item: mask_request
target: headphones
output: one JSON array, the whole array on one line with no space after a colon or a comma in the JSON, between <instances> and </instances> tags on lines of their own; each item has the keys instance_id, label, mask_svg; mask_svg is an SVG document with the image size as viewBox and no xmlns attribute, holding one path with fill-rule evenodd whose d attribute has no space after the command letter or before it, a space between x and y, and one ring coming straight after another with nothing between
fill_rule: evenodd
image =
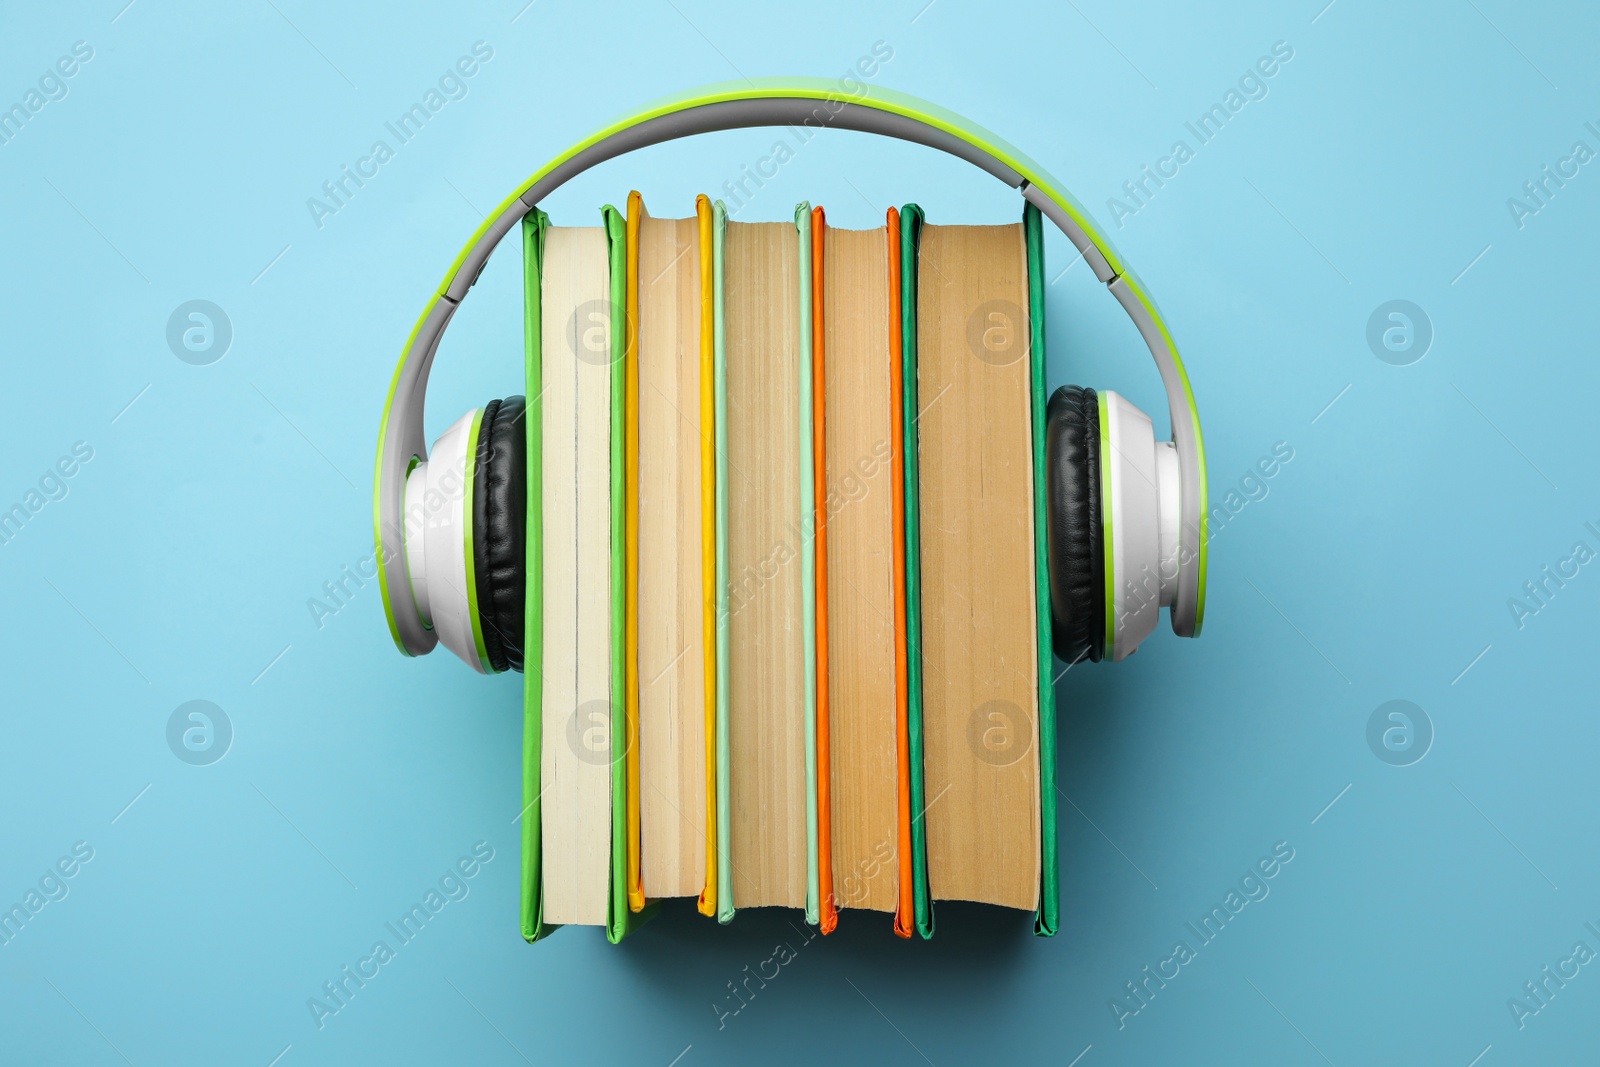
<instances>
[{"instance_id":1,"label":"headphones","mask_svg":"<svg viewBox=\"0 0 1600 1067\"><path fill-rule=\"evenodd\" d=\"M568 181L601 162L640 148L696 134L747 127L821 125L883 135L936 148L974 164L1010 185L1060 228L1133 321L1155 361L1164 384L1173 439L1157 441L1150 418L1117 393L1064 385L1048 401L1046 438L1048 551L1055 654L1068 663L1126 658L1155 628L1163 606L1178 636L1199 636L1204 614L1207 552L1205 463L1199 420L1186 370L1160 314L1143 286L1060 183L1009 144L943 109L905 94L862 86L848 93L825 79L768 79L710 86L646 106L590 136L548 163L498 206L462 249L410 334L393 376L380 429L375 478L374 521L384 607L392 637L405 655L424 655L440 642L481 673L522 669L525 599L528 446L523 397L496 400L459 418L427 451L423 431L424 396L430 370L445 328L497 245L535 205Z\"/></svg>"}]
</instances>

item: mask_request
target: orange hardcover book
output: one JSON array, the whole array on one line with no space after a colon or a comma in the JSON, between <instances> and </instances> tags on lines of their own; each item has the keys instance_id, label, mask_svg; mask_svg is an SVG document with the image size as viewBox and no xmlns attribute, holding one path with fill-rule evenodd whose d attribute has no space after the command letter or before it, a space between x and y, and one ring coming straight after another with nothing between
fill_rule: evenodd
<instances>
[{"instance_id":1,"label":"orange hardcover book","mask_svg":"<svg viewBox=\"0 0 1600 1067\"><path fill-rule=\"evenodd\" d=\"M897 832L898 890L894 923L895 935L909 939L915 928L913 888L908 700L908 653L906 587L904 459L902 325L900 310L902 300L901 239L900 214L893 206L887 212L887 248L890 319L891 458L890 475L892 497L897 773Z\"/></svg>"},{"instance_id":2,"label":"orange hardcover book","mask_svg":"<svg viewBox=\"0 0 1600 1067\"><path fill-rule=\"evenodd\" d=\"M822 206L813 209L810 221L812 235L813 349L813 423L815 543L817 704L816 709L818 846L819 881L821 886L820 927L823 934L831 934L838 922L831 861L828 663L828 620L827 515L828 469L826 459L825 315L824 272L826 222Z\"/></svg>"}]
</instances>

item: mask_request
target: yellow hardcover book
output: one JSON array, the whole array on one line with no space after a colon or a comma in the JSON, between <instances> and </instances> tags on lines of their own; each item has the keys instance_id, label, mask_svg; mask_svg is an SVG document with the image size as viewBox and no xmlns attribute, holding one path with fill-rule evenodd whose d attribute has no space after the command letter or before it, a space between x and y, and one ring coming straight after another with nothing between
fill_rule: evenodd
<instances>
[{"instance_id":1,"label":"yellow hardcover book","mask_svg":"<svg viewBox=\"0 0 1600 1067\"><path fill-rule=\"evenodd\" d=\"M717 904L716 832L718 797L716 786L717 656L716 628L717 594L715 561L717 540L716 513L714 367L715 341L715 299L713 233L713 210L709 198L703 194L696 197L696 220L699 242L700 332L701 485L703 629L705 693L704 709L706 806L705 845L705 883L697 904L701 915L716 916Z\"/></svg>"}]
</instances>

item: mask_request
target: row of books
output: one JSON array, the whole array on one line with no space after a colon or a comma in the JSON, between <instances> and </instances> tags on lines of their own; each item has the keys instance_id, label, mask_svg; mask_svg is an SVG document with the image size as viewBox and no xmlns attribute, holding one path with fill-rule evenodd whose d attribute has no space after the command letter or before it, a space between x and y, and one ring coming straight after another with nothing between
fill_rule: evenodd
<instances>
[{"instance_id":1,"label":"row of books","mask_svg":"<svg viewBox=\"0 0 1600 1067\"><path fill-rule=\"evenodd\" d=\"M741 907L796 907L828 933L846 910L889 913L900 936L932 936L934 900L959 898L1035 912L1038 933L1056 930L1054 730L1044 528L1042 236L1036 208L1013 226L932 225L916 205L888 211L885 226L861 231L830 228L822 208L801 203L790 222L735 222L703 195L688 218L652 218L636 191L623 212L605 206L596 226L556 226L538 210L523 225L532 472L523 829L522 934L532 941L559 924L601 925L617 941L667 898L694 897L701 913L727 923Z\"/></svg>"}]
</instances>

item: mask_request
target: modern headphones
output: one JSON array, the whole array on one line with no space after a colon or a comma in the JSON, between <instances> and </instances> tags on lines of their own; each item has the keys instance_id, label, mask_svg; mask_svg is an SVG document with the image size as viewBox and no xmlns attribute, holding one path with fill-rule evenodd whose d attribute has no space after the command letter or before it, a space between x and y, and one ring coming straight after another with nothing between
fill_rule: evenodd
<instances>
[{"instance_id":1,"label":"modern headphones","mask_svg":"<svg viewBox=\"0 0 1600 1067\"><path fill-rule=\"evenodd\" d=\"M636 149L696 134L747 127L820 125L883 135L932 147L967 160L1015 188L1059 227L1129 315L1154 358L1164 385L1174 439L1158 442L1150 418L1117 393L1064 385L1049 399L1046 434L1048 551L1055 652L1068 663L1126 658L1154 629L1164 606L1178 636L1199 636L1204 616L1207 553L1205 461L1199 420L1186 370L1158 310L1142 285L1076 201L1038 165L1005 142L949 112L905 94L861 86L849 92L824 79L779 79L720 84L655 103L606 127L552 160L498 206L462 249L416 323L394 372L381 424L375 477L374 518L384 606L391 634L403 654L423 655L440 642L481 673L522 669L524 646L528 447L523 397L496 400L459 418L427 451L422 427L427 380L443 332L496 246L542 199L592 166Z\"/></svg>"}]
</instances>

